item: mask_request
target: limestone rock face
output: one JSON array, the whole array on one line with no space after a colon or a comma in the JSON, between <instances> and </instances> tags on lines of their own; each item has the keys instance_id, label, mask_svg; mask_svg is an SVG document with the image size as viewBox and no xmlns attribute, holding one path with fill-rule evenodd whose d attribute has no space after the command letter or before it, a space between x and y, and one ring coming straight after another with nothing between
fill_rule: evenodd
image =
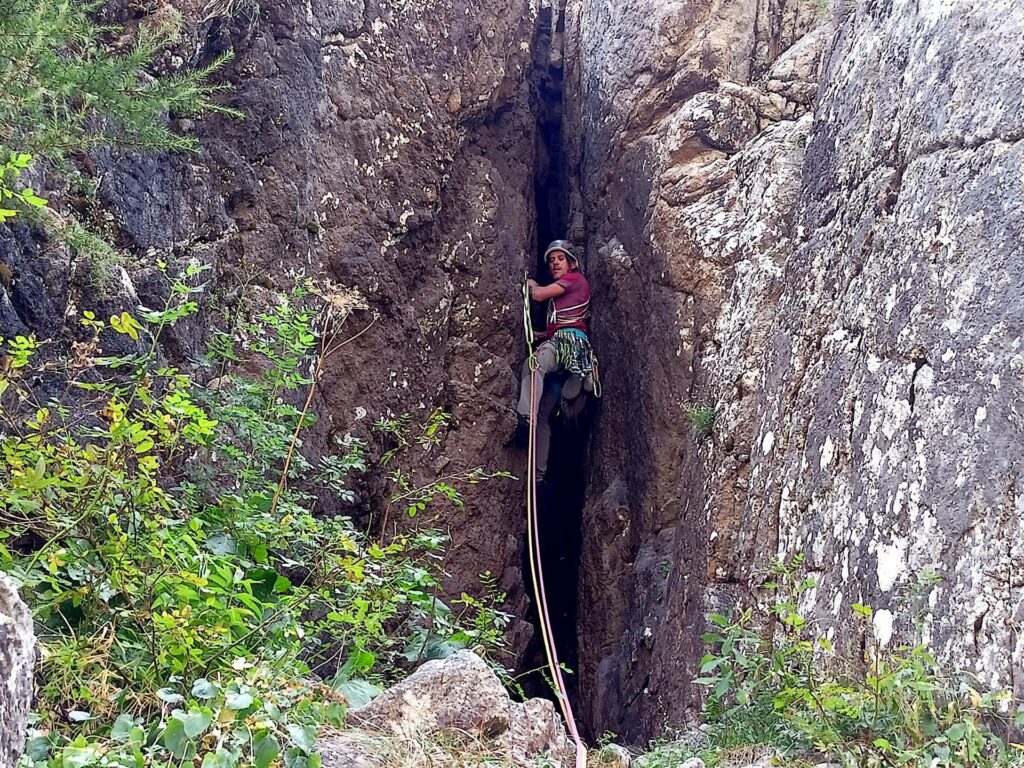
<instances>
[{"instance_id":1,"label":"limestone rock face","mask_svg":"<svg viewBox=\"0 0 1024 768\"><path fill-rule=\"evenodd\" d=\"M34 637L29 612L8 577L0 573L0 768L13 768L24 749L26 723L32 700L32 672L35 658Z\"/></svg>"},{"instance_id":2,"label":"limestone rock face","mask_svg":"<svg viewBox=\"0 0 1024 768\"><path fill-rule=\"evenodd\" d=\"M537 758L548 757L557 765L570 765L575 752L552 702L535 698L521 704L511 701L501 682L480 658L470 651L461 651L445 659L427 662L404 681L392 687L366 706L349 713L347 724L362 730L342 733L319 743L325 768L339 768L364 764L370 766L387 764L379 753L383 742L399 752L415 751L441 735L469 738L478 750L518 765L536 765ZM461 749L468 754L472 748L464 745Z\"/></svg>"},{"instance_id":3,"label":"limestone rock face","mask_svg":"<svg viewBox=\"0 0 1024 768\"><path fill-rule=\"evenodd\" d=\"M695 702L680 685L693 675L706 611L728 607L772 557L803 552L820 586L806 594L804 609L847 650L859 648L861 630L847 619L854 601L875 606L872 631L883 643L924 638L947 663L972 669L987 685L1021 687L1016 626L1024 596L1013 574L1021 549L1021 304L1022 92L1024 9L1012 3L834 3L830 15L819 19L810 2L657 3L632 0L612 5L571 2L567 75L571 149L581 181L572 198L595 295L594 339L603 363L604 409L593 442L582 583L581 680L595 733L607 729L634 740L651 737L664 721L680 723ZM714 408L715 424L707 437L690 422L693 406Z\"/></svg>"},{"instance_id":4,"label":"limestone rock face","mask_svg":"<svg viewBox=\"0 0 1024 768\"><path fill-rule=\"evenodd\" d=\"M671 3L631 0L614 4L568 3L569 37L579 42L567 55L568 140L581 183L573 195L594 293L594 340L603 364L604 408L592 442L580 602L592 608L581 617L580 682L593 733L610 730L634 742L656 736L665 720L679 723L698 702L685 685L702 653L700 639L708 580L732 582L731 547L726 543L719 576L708 564L708 517L737 521L744 512L756 412L752 395L762 382L762 354L771 337L783 263L794 247L791 230L810 118L806 111L825 41L800 42L819 20L811 2L721 2ZM711 438L700 435L691 422L690 408L714 405L718 422Z\"/></svg>"},{"instance_id":5,"label":"limestone rock face","mask_svg":"<svg viewBox=\"0 0 1024 768\"><path fill-rule=\"evenodd\" d=\"M1018 86L1024 67L1024 9L1017 3L950 2L895 5L882 9L856 4L840 8L836 36L825 67L803 171L798 245L785 265L775 336L760 401L748 509L763 531L777 531L780 552L805 552L821 586L807 597L808 609L847 646L855 644L847 619L852 601L868 603L876 610L872 630L883 643L915 640L915 614L923 618L922 633L945 663L975 672L988 687L1020 687L1021 644L1014 628L1024 610L1024 594L1016 574L1024 552L1021 401L1024 396L1021 283L1024 278L1024 94ZM943 581L921 579L931 571Z\"/></svg>"}]
</instances>

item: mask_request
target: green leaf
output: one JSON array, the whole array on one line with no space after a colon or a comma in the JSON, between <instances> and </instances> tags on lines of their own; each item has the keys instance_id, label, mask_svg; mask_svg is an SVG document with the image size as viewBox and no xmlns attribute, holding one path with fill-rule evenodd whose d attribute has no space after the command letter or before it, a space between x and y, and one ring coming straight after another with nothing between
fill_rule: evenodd
<instances>
[{"instance_id":1,"label":"green leaf","mask_svg":"<svg viewBox=\"0 0 1024 768\"><path fill-rule=\"evenodd\" d=\"M171 688L165 688L157 689L156 694L157 698L168 704L174 704L183 703L185 700L184 696L178 693Z\"/></svg>"},{"instance_id":2,"label":"green leaf","mask_svg":"<svg viewBox=\"0 0 1024 768\"><path fill-rule=\"evenodd\" d=\"M188 713L175 712L173 717L181 721L183 725L184 731L187 737L194 740L208 728L212 721L212 714L208 711L197 709L190 709Z\"/></svg>"},{"instance_id":3,"label":"green leaf","mask_svg":"<svg viewBox=\"0 0 1024 768\"><path fill-rule=\"evenodd\" d=\"M728 690L730 685L729 679L723 678L715 685L713 693L715 698L722 698Z\"/></svg>"},{"instance_id":4,"label":"green leaf","mask_svg":"<svg viewBox=\"0 0 1024 768\"><path fill-rule=\"evenodd\" d=\"M268 554L267 547L261 543L252 548L252 557L255 562L259 564L264 564L268 563Z\"/></svg>"},{"instance_id":5,"label":"green leaf","mask_svg":"<svg viewBox=\"0 0 1024 768\"><path fill-rule=\"evenodd\" d=\"M700 673L704 674L708 672L712 671L725 662L725 657L719 657L705 656L700 667Z\"/></svg>"},{"instance_id":6,"label":"green leaf","mask_svg":"<svg viewBox=\"0 0 1024 768\"><path fill-rule=\"evenodd\" d=\"M288 724L287 730L292 743L306 754L310 754L313 750L316 741L317 731L315 727L311 726L304 726L296 724Z\"/></svg>"},{"instance_id":7,"label":"green leaf","mask_svg":"<svg viewBox=\"0 0 1024 768\"><path fill-rule=\"evenodd\" d=\"M97 764L99 756L99 747L87 745L83 742L79 742L77 741L62 751L60 755L60 764L65 768L85 768L89 766Z\"/></svg>"},{"instance_id":8,"label":"green leaf","mask_svg":"<svg viewBox=\"0 0 1024 768\"><path fill-rule=\"evenodd\" d=\"M238 544L236 540L227 534L219 533L208 537L206 541L206 547L212 553L219 556L226 556L238 554Z\"/></svg>"},{"instance_id":9,"label":"green leaf","mask_svg":"<svg viewBox=\"0 0 1024 768\"><path fill-rule=\"evenodd\" d=\"M28 739L25 746L25 755L29 757L33 762L41 762L45 760L49 754L51 749L51 745L48 739L44 736L36 736Z\"/></svg>"},{"instance_id":10,"label":"green leaf","mask_svg":"<svg viewBox=\"0 0 1024 768\"><path fill-rule=\"evenodd\" d=\"M342 668L339 670L338 679L345 679L368 672L373 666L376 661L376 655L363 649L355 649L350 654Z\"/></svg>"},{"instance_id":11,"label":"green leaf","mask_svg":"<svg viewBox=\"0 0 1024 768\"><path fill-rule=\"evenodd\" d=\"M951 743L956 743L963 739L967 731L967 724L960 722L958 722L949 727L944 733Z\"/></svg>"},{"instance_id":12,"label":"green leaf","mask_svg":"<svg viewBox=\"0 0 1024 768\"><path fill-rule=\"evenodd\" d=\"M353 709L359 708L366 705L381 693L382 689L364 680L349 680L341 683L337 686L337 690L344 696L349 707Z\"/></svg>"},{"instance_id":13,"label":"green leaf","mask_svg":"<svg viewBox=\"0 0 1024 768\"><path fill-rule=\"evenodd\" d=\"M254 768L266 768L280 755L280 746L273 734L268 733L256 739L253 746Z\"/></svg>"},{"instance_id":14,"label":"green leaf","mask_svg":"<svg viewBox=\"0 0 1024 768\"><path fill-rule=\"evenodd\" d=\"M245 710L253 704L253 698L249 693L237 692L238 693L231 692L226 695L225 702L225 707L234 711L238 711Z\"/></svg>"},{"instance_id":15,"label":"green leaf","mask_svg":"<svg viewBox=\"0 0 1024 768\"><path fill-rule=\"evenodd\" d=\"M184 759L189 751L190 743L188 736L185 732L184 723L178 719L171 719L168 723L162 735L162 741L165 747L177 758Z\"/></svg>"},{"instance_id":16,"label":"green leaf","mask_svg":"<svg viewBox=\"0 0 1024 768\"><path fill-rule=\"evenodd\" d=\"M200 678L195 680L192 686L191 691L192 696L201 699L208 700L216 697L219 692L219 687L215 684L205 678Z\"/></svg>"},{"instance_id":17,"label":"green leaf","mask_svg":"<svg viewBox=\"0 0 1024 768\"><path fill-rule=\"evenodd\" d=\"M116 719L111 729L110 736L111 740L120 743L127 742L131 737L132 732L136 726L134 718L127 714L121 714Z\"/></svg>"}]
</instances>

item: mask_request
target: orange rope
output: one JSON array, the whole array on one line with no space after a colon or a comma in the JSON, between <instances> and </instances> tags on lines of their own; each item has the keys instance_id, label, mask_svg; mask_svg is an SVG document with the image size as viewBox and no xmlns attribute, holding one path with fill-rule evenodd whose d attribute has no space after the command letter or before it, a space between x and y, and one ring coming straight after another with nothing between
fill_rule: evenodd
<instances>
[{"instance_id":1,"label":"orange rope","mask_svg":"<svg viewBox=\"0 0 1024 768\"><path fill-rule=\"evenodd\" d=\"M548 665L561 709L576 748L576 768L587 768L587 748L580 737L567 692L555 646L547 604L542 571L537 504L536 469L536 423L538 407L536 391L536 362L530 344L528 313L529 309L528 287L524 286L524 299L527 316L527 342L530 359L530 371L531 403L528 454L527 532L530 567L539 622Z\"/></svg>"}]
</instances>

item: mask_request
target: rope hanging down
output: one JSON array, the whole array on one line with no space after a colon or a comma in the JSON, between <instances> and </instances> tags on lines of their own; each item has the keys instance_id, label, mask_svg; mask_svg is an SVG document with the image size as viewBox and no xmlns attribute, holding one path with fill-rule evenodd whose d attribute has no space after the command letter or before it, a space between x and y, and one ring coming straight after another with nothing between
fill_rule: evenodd
<instances>
[{"instance_id":1,"label":"rope hanging down","mask_svg":"<svg viewBox=\"0 0 1024 768\"><path fill-rule=\"evenodd\" d=\"M549 670L555 687L559 705L576 748L576 768L587 768L587 748L580 737L563 677L555 645L546 598L541 560L537 503L536 464L536 423L538 407L535 386L537 363L532 348L532 325L530 316L529 289L524 280L523 288L524 302L524 327L530 364L530 376L531 406L528 451L527 528L529 559L537 611Z\"/></svg>"}]
</instances>

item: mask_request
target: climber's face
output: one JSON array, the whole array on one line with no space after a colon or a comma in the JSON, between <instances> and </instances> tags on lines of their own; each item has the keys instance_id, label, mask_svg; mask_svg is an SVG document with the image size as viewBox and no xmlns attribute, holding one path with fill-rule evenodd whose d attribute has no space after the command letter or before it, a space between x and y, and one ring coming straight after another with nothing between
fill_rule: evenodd
<instances>
[{"instance_id":1,"label":"climber's face","mask_svg":"<svg viewBox=\"0 0 1024 768\"><path fill-rule=\"evenodd\" d=\"M560 251L554 251L549 254L547 264L552 278L557 281L566 275L570 270L570 263L568 258L564 252Z\"/></svg>"}]
</instances>

